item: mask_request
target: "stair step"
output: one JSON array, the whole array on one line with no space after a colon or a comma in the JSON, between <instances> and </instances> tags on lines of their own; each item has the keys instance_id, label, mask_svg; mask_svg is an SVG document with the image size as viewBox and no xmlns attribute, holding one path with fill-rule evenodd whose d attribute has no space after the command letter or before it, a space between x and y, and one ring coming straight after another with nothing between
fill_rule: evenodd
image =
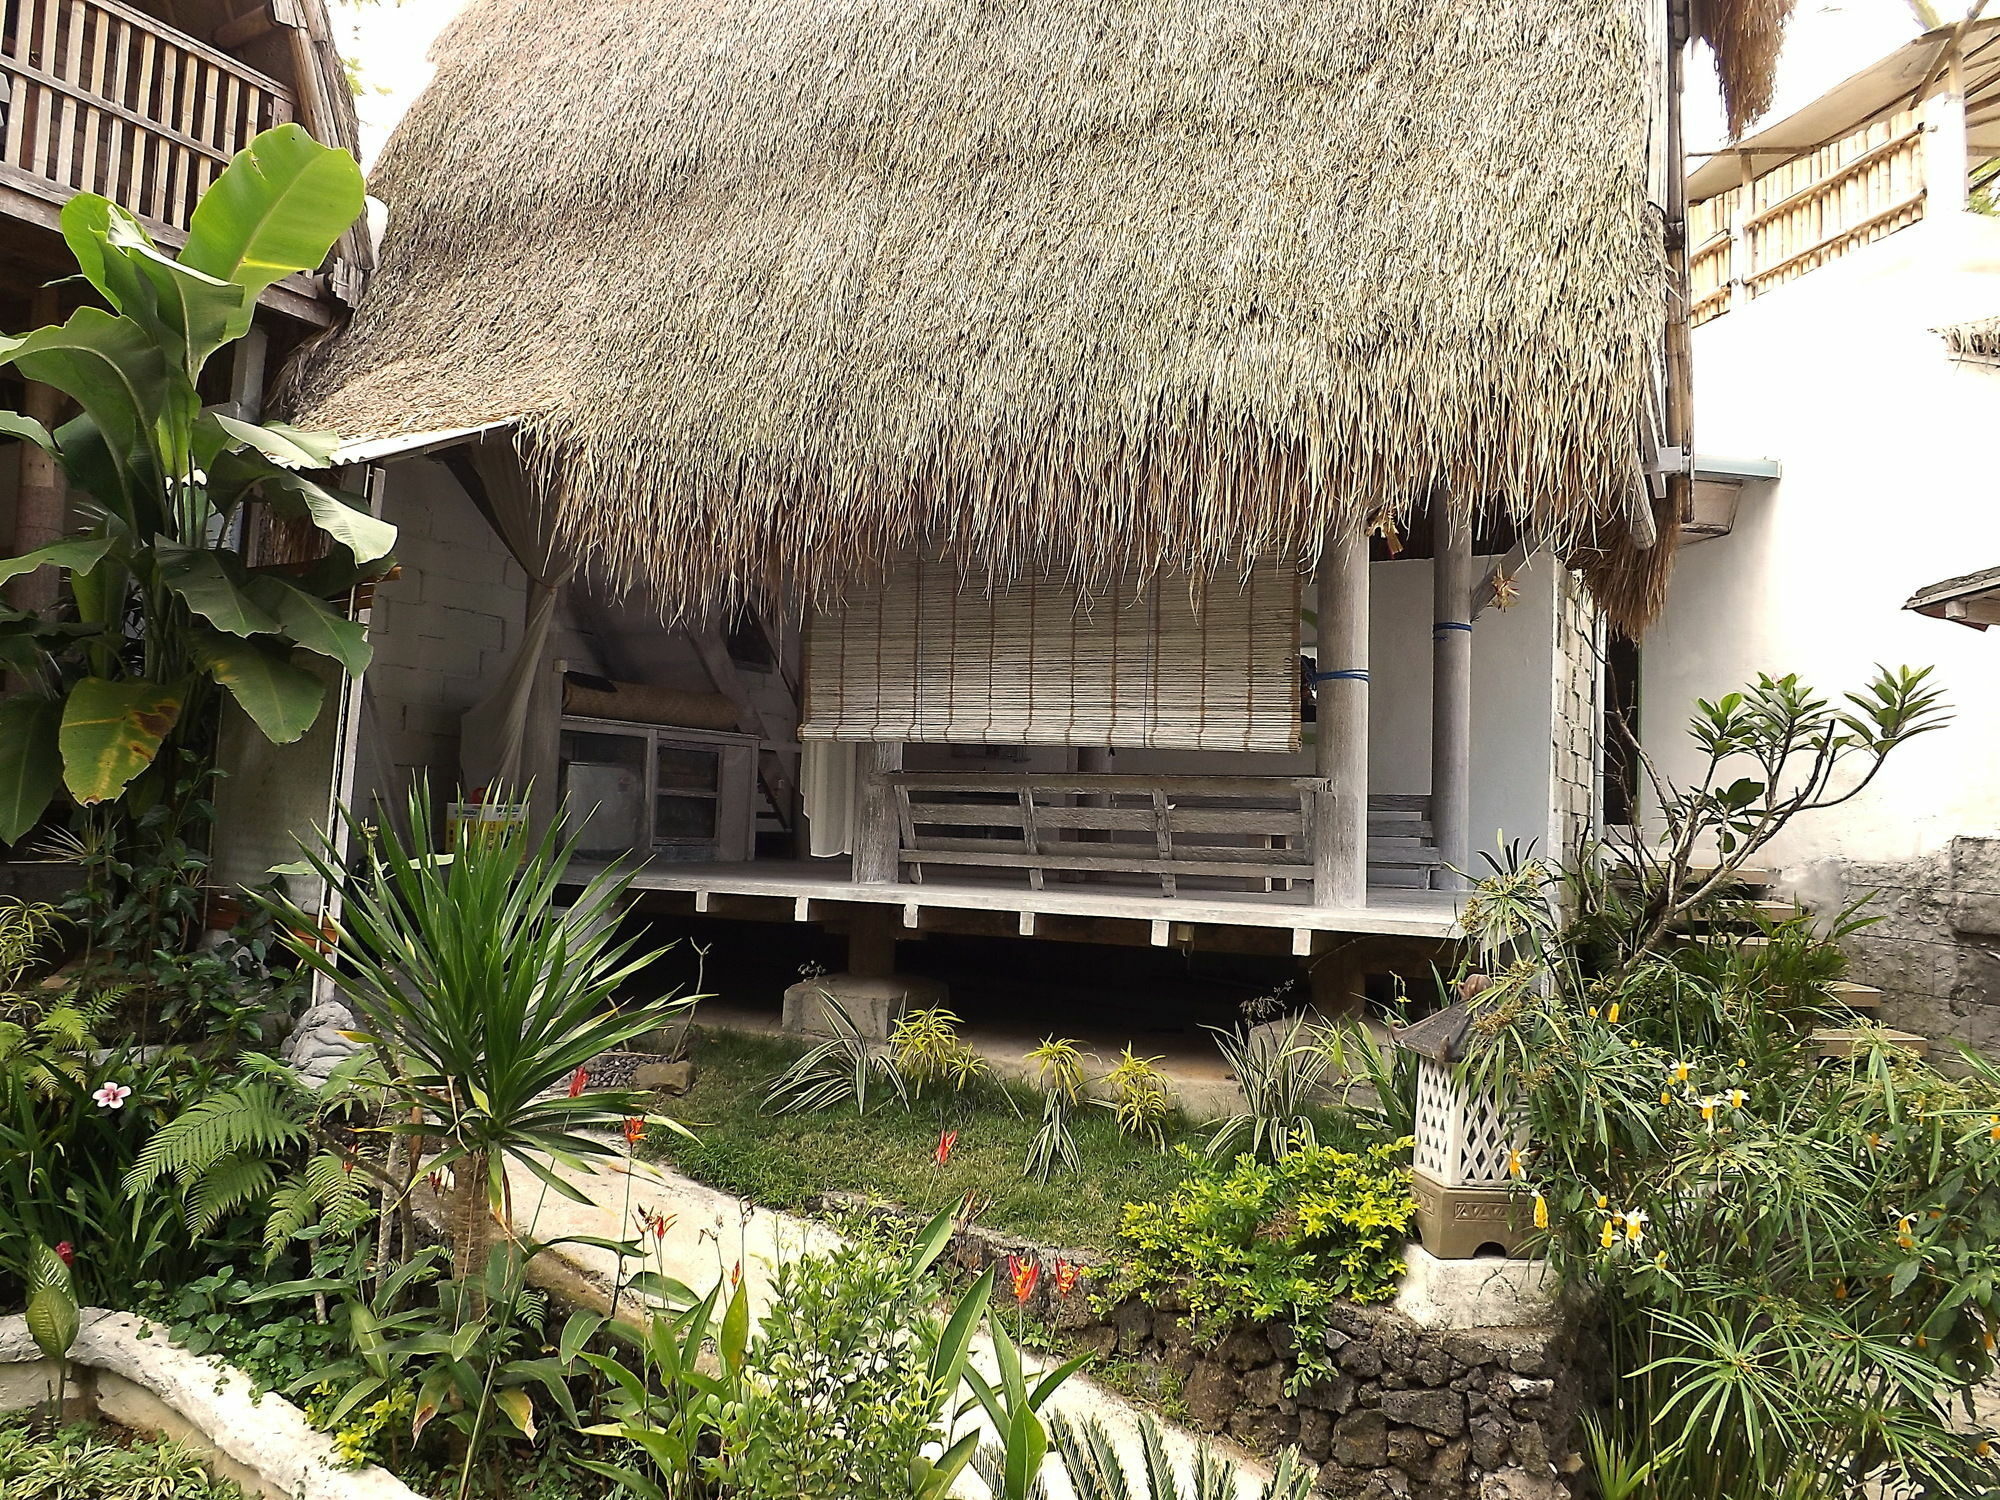
<instances>
[{"instance_id":1,"label":"stair step","mask_svg":"<svg viewBox=\"0 0 2000 1500\"><path fill-rule=\"evenodd\" d=\"M1834 1060L1852 1057L1867 1042L1875 1039L1907 1049L1920 1057L1928 1057L1930 1049L1930 1040L1919 1035L1881 1027L1868 1026L1845 1028L1819 1028L1809 1033L1809 1038L1818 1048L1822 1059Z\"/></svg>"},{"instance_id":2,"label":"stair step","mask_svg":"<svg viewBox=\"0 0 2000 1500\"><path fill-rule=\"evenodd\" d=\"M1879 988L1847 981L1836 981L1825 986L1829 999L1836 1003L1858 1010L1878 1010L1883 1002L1883 993Z\"/></svg>"}]
</instances>

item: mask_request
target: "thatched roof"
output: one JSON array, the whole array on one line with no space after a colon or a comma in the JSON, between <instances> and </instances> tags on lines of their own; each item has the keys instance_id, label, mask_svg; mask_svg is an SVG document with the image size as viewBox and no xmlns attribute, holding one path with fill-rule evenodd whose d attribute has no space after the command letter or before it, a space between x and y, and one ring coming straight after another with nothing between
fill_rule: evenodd
<instances>
[{"instance_id":1,"label":"thatched roof","mask_svg":"<svg viewBox=\"0 0 2000 1500\"><path fill-rule=\"evenodd\" d=\"M303 416L359 438L519 418L523 447L558 496L568 535L605 572L690 610L786 581L820 592L921 535L975 566L1228 567L1271 547L1307 560L1327 535L1447 493L1455 505L1501 507L1576 558L1630 624L1654 604L1670 545L1634 555L1628 525L1666 298L1660 226L1646 195L1653 0L1045 0L857 2L853 0L474 0L438 45L439 72L390 145L372 188L391 209L381 266L351 328L302 375Z\"/></svg>"}]
</instances>

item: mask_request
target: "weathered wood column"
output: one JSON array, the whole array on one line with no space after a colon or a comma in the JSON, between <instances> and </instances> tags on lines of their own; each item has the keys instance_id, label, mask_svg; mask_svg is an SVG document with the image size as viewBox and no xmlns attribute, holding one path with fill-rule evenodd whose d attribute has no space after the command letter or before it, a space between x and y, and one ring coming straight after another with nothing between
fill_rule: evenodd
<instances>
[{"instance_id":1,"label":"weathered wood column","mask_svg":"<svg viewBox=\"0 0 2000 1500\"><path fill-rule=\"evenodd\" d=\"M1369 543L1365 530L1328 543L1315 570L1317 629L1315 771L1330 782L1330 791L1319 798L1314 830L1314 905L1356 907L1366 906L1368 749L1369 737Z\"/></svg>"},{"instance_id":2,"label":"weathered wood column","mask_svg":"<svg viewBox=\"0 0 2000 1500\"><path fill-rule=\"evenodd\" d=\"M1470 530L1449 515L1441 498L1434 524L1434 625L1433 630L1431 820L1439 858L1457 871L1469 865L1469 770L1472 694L1472 595L1474 587L1474 560ZM1460 889L1465 881L1450 870L1440 870L1434 880L1439 889Z\"/></svg>"},{"instance_id":3,"label":"weathered wood column","mask_svg":"<svg viewBox=\"0 0 2000 1500\"><path fill-rule=\"evenodd\" d=\"M885 778L902 770L903 748L901 743L866 742L857 746L852 880L857 883L896 882L900 877L900 831L893 793Z\"/></svg>"}]
</instances>

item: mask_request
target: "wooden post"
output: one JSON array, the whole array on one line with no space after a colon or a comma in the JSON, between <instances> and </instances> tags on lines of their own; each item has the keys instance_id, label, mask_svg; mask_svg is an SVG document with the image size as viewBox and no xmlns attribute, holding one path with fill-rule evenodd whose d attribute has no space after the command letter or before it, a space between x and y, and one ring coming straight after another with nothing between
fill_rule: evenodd
<instances>
[{"instance_id":1,"label":"wooden post","mask_svg":"<svg viewBox=\"0 0 2000 1500\"><path fill-rule=\"evenodd\" d=\"M1967 121L1966 106L1955 58L1944 90L1924 100L1922 110L1924 132L1921 141L1921 168L1925 197L1925 217L1936 217L1965 211L1969 207Z\"/></svg>"},{"instance_id":2,"label":"wooden post","mask_svg":"<svg viewBox=\"0 0 2000 1500\"><path fill-rule=\"evenodd\" d=\"M1665 442L1681 460L1666 473L1666 492L1674 513L1684 522L1692 516L1692 358L1690 338L1690 281L1687 236L1687 169L1684 145L1683 100L1685 55L1690 33L1688 0L1668 0L1666 111L1667 190L1664 219L1669 290L1663 354L1666 377L1664 412Z\"/></svg>"},{"instance_id":3,"label":"wooden post","mask_svg":"<svg viewBox=\"0 0 2000 1500\"><path fill-rule=\"evenodd\" d=\"M56 459L36 444L24 440L19 443L19 480L13 536L3 555L18 556L60 540L65 530L66 488ZM60 574L54 567L44 567L16 578L7 588L9 603L26 614L46 614L55 607L60 590ZM53 430L59 421L62 397L59 391L35 382L26 382L21 414ZM31 299L30 323L35 327L55 323L60 315L54 288L40 288Z\"/></svg>"},{"instance_id":4,"label":"wooden post","mask_svg":"<svg viewBox=\"0 0 2000 1500\"><path fill-rule=\"evenodd\" d=\"M1435 883L1439 889L1461 889L1465 881L1453 872L1469 865L1469 764L1471 731L1473 550L1470 529L1450 515L1448 504L1440 497L1434 521L1434 608L1432 686L1431 822L1439 859L1452 868L1436 872Z\"/></svg>"},{"instance_id":5,"label":"wooden post","mask_svg":"<svg viewBox=\"0 0 2000 1500\"><path fill-rule=\"evenodd\" d=\"M895 977L898 921L897 909L887 905L868 904L856 906L850 919L847 940L847 973L855 978L886 980Z\"/></svg>"},{"instance_id":6,"label":"wooden post","mask_svg":"<svg viewBox=\"0 0 2000 1500\"><path fill-rule=\"evenodd\" d=\"M1319 797L1314 829L1314 905L1363 908L1366 904L1367 813L1369 721L1369 542L1364 528L1352 534L1332 541L1323 550L1315 574L1318 642L1316 672L1316 774L1330 781L1329 791Z\"/></svg>"},{"instance_id":7,"label":"wooden post","mask_svg":"<svg viewBox=\"0 0 2000 1500\"><path fill-rule=\"evenodd\" d=\"M856 758L856 795L852 880L857 883L892 883L900 880L900 830L893 792L884 778L902 769L903 745L899 742L867 742L858 746Z\"/></svg>"}]
</instances>

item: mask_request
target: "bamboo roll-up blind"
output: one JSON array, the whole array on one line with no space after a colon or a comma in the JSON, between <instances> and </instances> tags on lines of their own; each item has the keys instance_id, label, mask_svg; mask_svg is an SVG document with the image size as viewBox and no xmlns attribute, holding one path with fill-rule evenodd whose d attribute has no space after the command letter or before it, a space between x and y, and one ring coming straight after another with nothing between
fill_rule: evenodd
<instances>
[{"instance_id":1,"label":"bamboo roll-up blind","mask_svg":"<svg viewBox=\"0 0 2000 1500\"><path fill-rule=\"evenodd\" d=\"M1289 751L1299 744L1298 573L1276 561L1259 561L1244 578L1228 574L1203 583L1175 573L1084 590L1063 574L1041 572L993 583L934 558L907 555L892 562L880 583L849 589L841 607L815 614L807 638L804 738L854 741L1000 743Z\"/></svg>"}]
</instances>

